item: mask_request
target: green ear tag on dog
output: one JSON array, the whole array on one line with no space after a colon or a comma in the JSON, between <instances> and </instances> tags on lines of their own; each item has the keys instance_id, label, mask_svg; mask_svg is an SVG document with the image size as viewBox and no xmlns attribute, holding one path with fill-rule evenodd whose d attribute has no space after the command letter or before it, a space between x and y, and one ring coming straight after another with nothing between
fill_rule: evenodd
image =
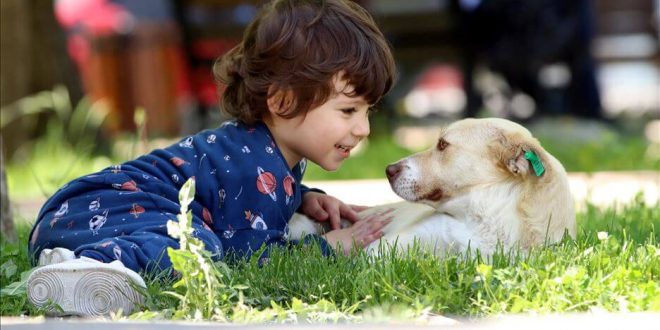
<instances>
[{"instance_id":1,"label":"green ear tag on dog","mask_svg":"<svg viewBox=\"0 0 660 330\"><path fill-rule=\"evenodd\" d=\"M545 171L545 169L541 161L536 153L530 150L531 151L525 151L524 158L528 160L531 164L534 170L536 176L541 176Z\"/></svg>"}]
</instances>

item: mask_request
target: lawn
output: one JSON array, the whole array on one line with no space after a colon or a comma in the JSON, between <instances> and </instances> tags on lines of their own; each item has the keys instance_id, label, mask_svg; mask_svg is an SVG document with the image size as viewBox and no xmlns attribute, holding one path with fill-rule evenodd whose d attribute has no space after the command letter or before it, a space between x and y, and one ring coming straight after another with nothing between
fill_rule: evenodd
<instances>
[{"instance_id":1,"label":"lawn","mask_svg":"<svg viewBox=\"0 0 660 330\"><path fill-rule=\"evenodd\" d=\"M192 260L199 260L184 252L181 256L183 282L179 285L163 274L147 275L147 300L141 311L129 317L136 319L184 319L199 318L233 322L334 321L364 322L397 319L411 320L427 314L440 314L458 318L490 316L502 313L534 312L629 311L660 311L660 231L660 204L646 205L641 197L623 207L598 208L587 204L578 215L578 238L539 248L525 255L517 251L502 251L486 261L475 251L462 255L432 256L415 250L404 256L388 255L378 259L361 253L351 257L324 258L314 246L273 251L267 264L260 266L256 260L214 265L210 274L212 282L199 281L198 274L190 274ZM72 179L126 159L120 151L109 156L93 152L89 145L64 143L67 130L61 125L52 125L45 139L35 140L6 165L11 198L31 198L50 195L60 186ZM660 160L649 152L649 144L640 134L611 131L594 139L580 140L536 133L543 145L563 163L568 171L637 170L660 170ZM28 304L23 281L30 268L27 256L28 223L18 221L19 243L0 242L0 285L2 292L1 316L42 315L44 311L35 309ZM308 167L307 180L382 178L385 165L415 151L397 145L389 132L376 132L364 150L347 160L340 171L329 173L312 164ZM136 149L136 138L128 138L125 144L132 150ZM180 297L191 298L181 302Z\"/></svg>"},{"instance_id":2,"label":"lawn","mask_svg":"<svg viewBox=\"0 0 660 330\"><path fill-rule=\"evenodd\" d=\"M430 313L462 318L490 316L502 313L534 312L631 311L660 311L660 249L658 245L660 221L660 205L647 205L640 198L625 207L600 209L590 205L578 214L578 237L555 245L539 248L526 255L513 251L496 253L491 260L485 260L477 253L437 257L415 251L403 256L386 255L382 258L374 258L362 253L352 257L323 258L314 246L275 251L267 264L260 266L256 260L216 265L213 269L218 283L206 290L200 287L199 281L173 289L173 281L162 275L147 276L148 298L141 312L131 315L132 319L164 319L195 318L195 309L203 310L205 306L189 304L183 307L178 299L163 292L174 291L181 295L197 295L210 289L214 294L214 309L196 316L215 320L241 322L328 321L349 321L358 322L399 319L409 320ZM23 287L19 285L22 273L29 269L26 253L28 227L23 225L19 227L20 239L18 245L2 243L1 271L2 301L0 315L41 315L44 311L36 310L27 303ZM183 277L192 276L183 269Z\"/></svg>"}]
</instances>

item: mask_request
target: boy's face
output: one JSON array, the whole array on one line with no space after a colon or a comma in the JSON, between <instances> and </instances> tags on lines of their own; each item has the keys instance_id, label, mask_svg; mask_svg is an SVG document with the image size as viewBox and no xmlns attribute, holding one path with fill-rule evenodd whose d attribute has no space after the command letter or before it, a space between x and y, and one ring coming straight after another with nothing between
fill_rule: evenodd
<instances>
[{"instance_id":1,"label":"boy's face","mask_svg":"<svg viewBox=\"0 0 660 330\"><path fill-rule=\"evenodd\" d=\"M345 94L352 92L352 87L347 85L345 81L336 78L334 82L337 93L331 96L325 103L314 109L290 119L285 119L278 116L272 116L272 123L269 127L275 138L279 148L286 159L289 167L295 166L302 158L306 158L329 171L333 171L339 168L342 162L349 157L351 150L364 138L368 136L370 131L368 115L369 105L362 97L350 97Z\"/></svg>"}]
</instances>

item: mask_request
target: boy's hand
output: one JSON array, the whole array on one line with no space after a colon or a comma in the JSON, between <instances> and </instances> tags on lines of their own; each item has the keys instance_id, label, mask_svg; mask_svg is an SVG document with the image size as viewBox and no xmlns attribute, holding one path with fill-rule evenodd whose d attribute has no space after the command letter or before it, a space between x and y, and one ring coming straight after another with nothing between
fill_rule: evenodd
<instances>
[{"instance_id":1,"label":"boy's hand","mask_svg":"<svg viewBox=\"0 0 660 330\"><path fill-rule=\"evenodd\" d=\"M341 228L340 223L342 218L346 219L354 223L360 219L356 213L363 210L367 207L350 205L346 204L334 197L324 194L312 191L311 191L304 194L301 209L302 213L313 219L320 222L329 221L333 230Z\"/></svg>"},{"instance_id":2,"label":"boy's hand","mask_svg":"<svg viewBox=\"0 0 660 330\"><path fill-rule=\"evenodd\" d=\"M383 228L392 221L392 216L388 216L391 210L371 215L364 218L357 222L353 226L343 229L333 230L327 233L323 236L330 245L337 250L342 252L348 256L353 249L359 250L370 244L374 241L380 239L383 235Z\"/></svg>"}]
</instances>

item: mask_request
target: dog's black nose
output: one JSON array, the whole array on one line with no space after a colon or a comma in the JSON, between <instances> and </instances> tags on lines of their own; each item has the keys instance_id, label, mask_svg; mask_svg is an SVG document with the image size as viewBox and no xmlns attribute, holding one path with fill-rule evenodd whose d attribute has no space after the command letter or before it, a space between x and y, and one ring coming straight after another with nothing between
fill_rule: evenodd
<instances>
[{"instance_id":1,"label":"dog's black nose","mask_svg":"<svg viewBox=\"0 0 660 330\"><path fill-rule=\"evenodd\" d=\"M396 179L399 174L400 174L402 167L400 163L393 163L395 164L388 165L386 168L386 175L388 179L388 180L392 181Z\"/></svg>"}]
</instances>

